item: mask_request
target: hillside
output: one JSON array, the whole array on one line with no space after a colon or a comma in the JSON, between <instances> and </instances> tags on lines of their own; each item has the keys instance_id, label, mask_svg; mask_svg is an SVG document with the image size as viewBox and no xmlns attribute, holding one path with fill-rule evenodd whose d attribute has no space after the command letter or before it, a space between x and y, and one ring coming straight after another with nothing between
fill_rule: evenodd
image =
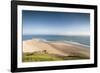
<instances>
[{"instance_id":1,"label":"hillside","mask_svg":"<svg viewBox=\"0 0 100 73\"><path fill-rule=\"evenodd\" d=\"M88 47L84 47L79 45L69 43L59 42L61 41L57 42L50 42L37 39L33 39L31 40L23 41L23 62L34 61L50 61L55 60L53 61L60 60L65 60L80 59L89 59L90 55L90 49Z\"/></svg>"}]
</instances>

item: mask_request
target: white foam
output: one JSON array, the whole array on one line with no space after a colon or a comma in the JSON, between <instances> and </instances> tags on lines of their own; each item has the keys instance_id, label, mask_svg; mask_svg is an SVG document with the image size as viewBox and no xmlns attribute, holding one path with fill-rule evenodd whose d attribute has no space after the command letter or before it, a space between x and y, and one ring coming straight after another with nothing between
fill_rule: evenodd
<instances>
[{"instance_id":1,"label":"white foam","mask_svg":"<svg viewBox=\"0 0 100 73\"><path fill-rule=\"evenodd\" d=\"M65 41L63 42L67 43L75 45L78 45L83 47L90 48L90 46L82 44L77 42L69 41Z\"/></svg>"}]
</instances>

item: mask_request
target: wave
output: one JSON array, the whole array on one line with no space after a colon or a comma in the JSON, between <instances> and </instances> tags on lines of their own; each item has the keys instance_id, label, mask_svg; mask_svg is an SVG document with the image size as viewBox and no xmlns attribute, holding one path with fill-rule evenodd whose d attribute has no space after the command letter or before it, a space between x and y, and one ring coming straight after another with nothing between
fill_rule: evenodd
<instances>
[{"instance_id":1,"label":"wave","mask_svg":"<svg viewBox=\"0 0 100 73\"><path fill-rule=\"evenodd\" d=\"M63 42L67 43L80 46L88 48L90 48L90 46L82 44L78 42L69 41L65 41Z\"/></svg>"},{"instance_id":2,"label":"wave","mask_svg":"<svg viewBox=\"0 0 100 73\"><path fill-rule=\"evenodd\" d=\"M44 42L48 42L48 40L43 39L39 39L33 38L32 40L40 41Z\"/></svg>"}]
</instances>

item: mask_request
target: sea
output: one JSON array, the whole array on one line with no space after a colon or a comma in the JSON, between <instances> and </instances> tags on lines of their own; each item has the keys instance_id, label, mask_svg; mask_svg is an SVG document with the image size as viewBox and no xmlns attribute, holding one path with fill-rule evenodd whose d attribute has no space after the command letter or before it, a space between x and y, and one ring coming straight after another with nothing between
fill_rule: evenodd
<instances>
[{"instance_id":1,"label":"sea","mask_svg":"<svg viewBox=\"0 0 100 73\"><path fill-rule=\"evenodd\" d=\"M22 40L23 38L23 42L25 40L38 39L49 41L61 41L66 42L64 41L69 42L67 41L72 42L79 43L85 45L90 46L90 36L74 36L70 35L72 36L68 35L69 36L61 35L23 35Z\"/></svg>"}]
</instances>

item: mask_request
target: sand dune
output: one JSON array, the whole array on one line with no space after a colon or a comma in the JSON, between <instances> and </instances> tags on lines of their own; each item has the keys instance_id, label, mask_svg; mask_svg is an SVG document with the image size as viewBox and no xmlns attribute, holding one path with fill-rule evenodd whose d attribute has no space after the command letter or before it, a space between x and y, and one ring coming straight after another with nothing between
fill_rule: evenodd
<instances>
[{"instance_id":1,"label":"sand dune","mask_svg":"<svg viewBox=\"0 0 100 73\"><path fill-rule=\"evenodd\" d=\"M46 42L41 40L33 39L31 40L23 41L23 51L24 53L29 52L33 52L46 50L49 54L57 54L63 56L72 56L83 55L87 57L91 56L90 55L90 49L88 48L77 45L69 44L70 43L58 42Z\"/></svg>"},{"instance_id":2,"label":"sand dune","mask_svg":"<svg viewBox=\"0 0 100 73\"><path fill-rule=\"evenodd\" d=\"M33 39L34 40L23 41L23 52L33 52L38 51L36 52L46 50L48 53L53 54L57 54L67 56L67 53L65 53L61 51L56 49L47 43L46 43L42 41Z\"/></svg>"}]
</instances>

